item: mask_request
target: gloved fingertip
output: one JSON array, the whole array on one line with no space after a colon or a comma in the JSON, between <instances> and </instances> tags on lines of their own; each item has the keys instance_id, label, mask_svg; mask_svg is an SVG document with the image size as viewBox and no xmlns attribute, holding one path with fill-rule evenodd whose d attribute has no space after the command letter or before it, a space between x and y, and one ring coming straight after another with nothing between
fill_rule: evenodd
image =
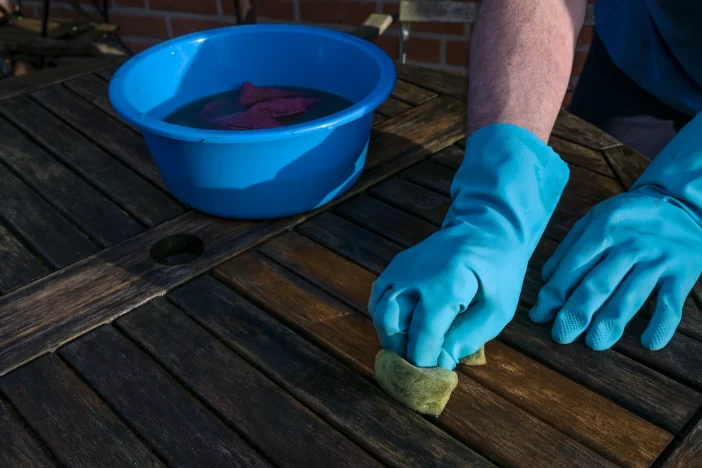
<instances>
[{"instance_id":1,"label":"gloved fingertip","mask_svg":"<svg viewBox=\"0 0 702 468\"><path fill-rule=\"evenodd\" d=\"M556 309L548 306L542 301L537 301L536 305L530 309L529 313L529 317L531 321L541 324L546 323L554 319L556 313Z\"/></svg>"},{"instance_id":2,"label":"gloved fingertip","mask_svg":"<svg viewBox=\"0 0 702 468\"><path fill-rule=\"evenodd\" d=\"M457 364L456 360L451 357L446 351L442 349L439 355L437 364L438 366L448 370L454 370Z\"/></svg>"},{"instance_id":3,"label":"gloved fingertip","mask_svg":"<svg viewBox=\"0 0 702 468\"><path fill-rule=\"evenodd\" d=\"M641 337L641 343L644 348L653 351L657 351L665 347L671 340L675 331L675 327L668 327L661 323L661 326L653 328L650 327L645 330Z\"/></svg>"}]
</instances>

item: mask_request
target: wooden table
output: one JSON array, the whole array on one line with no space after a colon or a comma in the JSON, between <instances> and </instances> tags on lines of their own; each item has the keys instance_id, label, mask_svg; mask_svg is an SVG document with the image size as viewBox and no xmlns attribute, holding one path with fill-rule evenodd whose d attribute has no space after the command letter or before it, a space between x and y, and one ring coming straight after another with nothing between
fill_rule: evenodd
<instances>
[{"instance_id":1,"label":"wooden table","mask_svg":"<svg viewBox=\"0 0 702 468\"><path fill-rule=\"evenodd\" d=\"M0 466L304 466L506 466L515 467L680 466L702 466L702 315L693 298L688 300L682 323L670 346L659 352L644 351L637 340L646 318L637 317L613 350L593 353L581 344L560 346L551 341L549 327L531 324L525 315L540 286L538 269L575 221L596 203L626 189L646 166L646 159L599 131L563 111L550 144L571 166L571 181L530 265L516 319L487 348L488 366L460 369L460 383L441 418L424 418L397 405L374 384L371 367L379 344L365 308L371 283L396 254L437 230L449 205L449 185L462 157L464 79L402 66L393 96L378 111L367 167L359 182L340 201L308 215L263 222L238 222L211 218L188 210L167 193L140 135L113 115L106 96L110 71L64 73L46 80L14 81L0 93Z\"/></svg>"}]
</instances>

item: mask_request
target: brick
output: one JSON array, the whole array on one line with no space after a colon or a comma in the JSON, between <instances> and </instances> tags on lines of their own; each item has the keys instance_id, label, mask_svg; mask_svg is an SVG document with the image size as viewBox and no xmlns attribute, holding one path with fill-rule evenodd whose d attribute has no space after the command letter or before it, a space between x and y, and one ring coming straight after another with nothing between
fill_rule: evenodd
<instances>
[{"instance_id":1,"label":"brick","mask_svg":"<svg viewBox=\"0 0 702 468\"><path fill-rule=\"evenodd\" d=\"M300 13L302 22L321 23L330 23L352 25L359 25L363 23L371 13L376 11L376 1L370 2L339 1L333 0L301 0L300 5Z\"/></svg>"},{"instance_id":2,"label":"brick","mask_svg":"<svg viewBox=\"0 0 702 468\"><path fill-rule=\"evenodd\" d=\"M135 54L147 49L152 46L160 42L159 40L152 39L132 38L122 39L130 49Z\"/></svg>"},{"instance_id":3,"label":"brick","mask_svg":"<svg viewBox=\"0 0 702 468\"><path fill-rule=\"evenodd\" d=\"M146 0L114 0L114 6L118 7L133 8L146 8Z\"/></svg>"},{"instance_id":4,"label":"brick","mask_svg":"<svg viewBox=\"0 0 702 468\"><path fill-rule=\"evenodd\" d=\"M399 37L395 36L387 36L385 35L378 38L375 42L375 44L386 52L393 60L397 60L399 57Z\"/></svg>"},{"instance_id":5,"label":"brick","mask_svg":"<svg viewBox=\"0 0 702 468\"><path fill-rule=\"evenodd\" d=\"M256 13L257 17L275 20L281 20L290 21L294 20L294 0L255 0L254 4L256 9ZM234 1L223 0L223 10L224 14L235 15Z\"/></svg>"},{"instance_id":6,"label":"brick","mask_svg":"<svg viewBox=\"0 0 702 468\"><path fill-rule=\"evenodd\" d=\"M573 65L572 67L571 76L578 76L581 74L585 61L587 57L587 52L581 51L576 51L574 57Z\"/></svg>"},{"instance_id":7,"label":"brick","mask_svg":"<svg viewBox=\"0 0 702 468\"><path fill-rule=\"evenodd\" d=\"M154 10L160 10L191 13L206 14L218 14L216 0L150 0L150 7Z\"/></svg>"},{"instance_id":8,"label":"brick","mask_svg":"<svg viewBox=\"0 0 702 468\"><path fill-rule=\"evenodd\" d=\"M463 40L451 40L446 43L446 61L448 65L467 67L468 65L469 43L469 39Z\"/></svg>"},{"instance_id":9,"label":"brick","mask_svg":"<svg viewBox=\"0 0 702 468\"><path fill-rule=\"evenodd\" d=\"M593 34L593 27L591 26L584 26L581 31L577 41L577 44L588 44L586 45L592 44Z\"/></svg>"},{"instance_id":10,"label":"brick","mask_svg":"<svg viewBox=\"0 0 702 468\"><path fill-rule=\"evenodd\" d=\"M233 19L228 19L224 18L220 19L203 19L174 17L170 19L172 33L174 37L195 32L227 26L235 24L237 22Z\"/></svg>"},{"instance_id":11,"label":"brick","mask_svg":"<svg viewBox=\"0 0 702 468\"><path fill-rule=\"evenodd\" d=\"M121 35L154 38L168 38L168 32L165 15L145 15L117 12L113 12L110 16L110 22L119 26Z\"/></svg>"},{"instance_id":12,"label":"brick","mask_svg":"<svg viewBox=\"0 0 702 468\"><path fill-rule=\"evenodd\" d=\"M407 55L409 60L439 63L441 62L441 46L440 41L436 39L424 38L410 36L407 45Z\"/></svg>"}]
</instances>

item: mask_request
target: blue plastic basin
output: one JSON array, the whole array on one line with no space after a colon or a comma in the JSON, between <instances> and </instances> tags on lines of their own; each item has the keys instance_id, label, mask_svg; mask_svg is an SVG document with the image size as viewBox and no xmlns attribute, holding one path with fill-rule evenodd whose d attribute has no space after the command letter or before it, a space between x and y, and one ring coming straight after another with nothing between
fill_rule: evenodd
<instances>
[{"instance_id":1,"label":"blue plastic basin","mask_svg":"<svg viewBox=\"0 0 702 468\"><path fill-rule=\"evenodd\" d=\"M159 44L130 59L115 74L110 85L109 95L113 108L123 119L141 130L154 160L170 192L183 203L199 211L223 217L254 219L272 218L302 213L324 205L349 189L359 176L365 162L372 122L372 113L391 93L396 77L393 61L377 46L347 34L319 28L285 25L256 25L224 28L189 35ZM349 108L324 118L302 124L272 129L248 131L200 130L166 123L162 119L185 104L206 96L240 87L245 80L260 86L288 86L312 88L337 94L356 104Z\"/></svg>"}]
</instances>

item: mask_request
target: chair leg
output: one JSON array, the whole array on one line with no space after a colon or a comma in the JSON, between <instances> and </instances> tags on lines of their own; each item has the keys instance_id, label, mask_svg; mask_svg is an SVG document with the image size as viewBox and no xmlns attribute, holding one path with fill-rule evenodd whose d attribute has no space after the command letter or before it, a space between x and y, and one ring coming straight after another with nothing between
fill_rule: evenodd
<instances>
[{"instance_id":1,"label":"chair leg","mask_svg":"<svg viewBox=\"0 0 702 468\"><path fill-rule=\"evenodd\" d=\"M257 21L256 18L255 8L253 0L233 0L235 3L237 22L239 24L256 24Z\"/></svg>"},{"instance_id":2,"label":"chair leg","mask_svg":"<svg viewBox=\"0 0 702 468\"><path fill-rule=\"evenodd\" d=\"M407 44L410 34L410 23L404 22L401 25L400 50L400 62L405 65L407 58Z\"/></svg>"}]
</instances>

